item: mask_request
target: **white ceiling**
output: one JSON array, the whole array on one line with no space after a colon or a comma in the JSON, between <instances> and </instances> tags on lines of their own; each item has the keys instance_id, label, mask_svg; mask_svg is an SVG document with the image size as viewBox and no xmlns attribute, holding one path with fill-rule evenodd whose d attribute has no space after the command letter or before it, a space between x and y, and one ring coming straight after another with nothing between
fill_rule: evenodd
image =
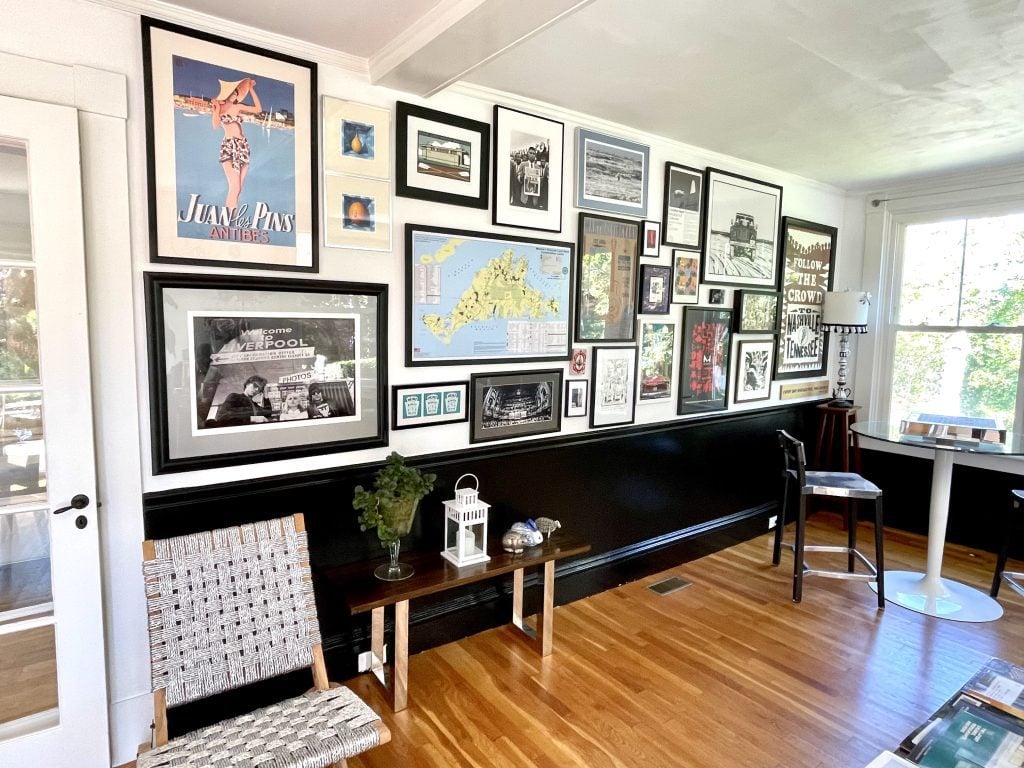
<instances>
[{"instance_id":1,"label":"white ceiling","mask_svg":"<svg viewBox=\"0 0 1024 768\"><path fill-rule=\"evenodd\" d=\"M1024 13L1020 0L447 0L378 0L362 4L322 0L295 1L282 13L280 0L177 0L178 6L296 39L345 55L376 82L427 96L457 79L550 103L687 143L849 189L877 188L897 180L1024 160ZM97 0L120 7L145 5L151 0Z\"/></svg>"}]
</instances>

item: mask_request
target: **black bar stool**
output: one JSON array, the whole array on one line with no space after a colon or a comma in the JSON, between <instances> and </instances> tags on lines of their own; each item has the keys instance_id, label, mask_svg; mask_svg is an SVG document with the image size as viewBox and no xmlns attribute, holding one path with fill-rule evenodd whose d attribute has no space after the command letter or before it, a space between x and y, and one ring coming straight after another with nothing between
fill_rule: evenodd
<instances>
[{"instance_id":1,"label":"black bar stool","mask_svg":"<svg viewBox=\"0 0 1024 768\"><path fill-rule=\"evenodd\" d=\"M990 593L990 597L997 598L1002 580L1006 582L1015 591L1024 596L1024 572L1014 572L1005 570L1012 534L1024 528L1024 520L1021 516L1021 507L1024 500L1024 490L1011 490L1010 508L1004 519L1002 534L1002 541L997 560L996 568Z\"/></svg>"},{"instance_id":2,"label":"black bar stool","mask_svg":"<svg viewBox=\"0 0 1024 768\"><path fill-rule=\"evenodd\" d=\"M784 458L782 498L777 522L773 553L773 565L779 565L791 483L795 482L799 493L798 514L796 524L795 544L787 544L794 552L793 602L800 602L802 598L803 577L808 576L863 580L877 583L878 609L885 608L884 586L882 489L855 473L806 470L806 458L804 444L783 430L777 431ZM871 563L856 547L856 516L851 512L848 522L848 543L847 547L812 545L805 545L807 499L811 496L830 496L844 499L873 500L875 511L875 564ZM844 553L848 554L848 571L841 571L809 568L804 558L805 552L821 552ZM869 573L854 573L856 558L867 567Z\"/></svg>"}]
</instances>

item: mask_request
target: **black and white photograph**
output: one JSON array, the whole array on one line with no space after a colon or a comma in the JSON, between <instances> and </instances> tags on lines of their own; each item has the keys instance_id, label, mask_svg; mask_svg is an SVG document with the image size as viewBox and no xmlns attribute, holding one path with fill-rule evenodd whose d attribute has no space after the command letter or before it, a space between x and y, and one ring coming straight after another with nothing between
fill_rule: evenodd
<instances>
[{"instance_id":1,"label":"black and white photograph","mask_svg":"<svg viewBox=\"0 0 1024 768\"><path fill-rule=\"evenodd\" d=\"M470 441L474 443L559 431L561 424L562 370L547 370L505 374L472 374L470 387L472 408Z\"/></svg>"},{"instance_id":2,"label":"black and white photograph","mask_svg":"<svg viewBox=\"0 0 1024 768\"><path fill-rule=\"evenodd\" d=\"M645 217L647 213L649 164L649 147L612 136L577 128L577 190L576 205L580 208L586 208L640 217Z\"/></svg>"},{"instance_id":3,"label":"black and white photograph","mask_svg":"<svg viewBox=\"0 0 1024 768\"><path fill-rule=\"evenodd\" d=\"M551 231L561 231L562 175L564 143L564 123L497 105L494 109L494 176L492 220L493 224Z\"/></svg>"},{"instance_id":4,"label":"black and white photograph","mask_svg":"<svg viewBox=\"0 0 1024 768\"><path fill-rule=\"evenodd\" d=\"M706 200L707 216L702 282L753 287L775 287L778 271L778 236L783 187L709 168L707 172Z\"/></svg>"},{"instance_id":5,"label":"black and white photograph","mask_svg":"<svg viewBox=\"0 0 1024 768\"><path fill-rule=\"evenodd\" d=\"M565 382L565 417L579 417L586 416L588 412L588 381L585 379L570 379Z\"/></svg>"},{"instance_id":6,"label":"black and white photograph","mask_svg":"<svg viewBox=\"0 0 1024 768\"><path fill-rule=\"evenodd\" d=\"M711 288L708 292L708 303L712 305L722 305L725 301L725 290L718 288Z\"/></svg>"},{"instance_id":7,"label":"black and white photograph","mask_svg":"<svg viewBox=\"0 0 1024 768\"><path fill-rule=\"evenodd\" d=\"M735 403L766 400L770 398L772 364L775 344L774 338L769 340L738 340L737 345L737 360L734 399Z\"/></svg>"},{"instance_id":8,"label":"black and white photograph","mask_svg":"<svg viewBox=\"0 0 1024 768\"><path fill-rule=\"evenodd\" d=\"M635 416L635 399L637 364L637 347L607 347L595 346L593 350L593 388L591 398L590 427L608 426L633 423Z\"/></svg>"},{"instance_id":9,"label":"black and white photograph","mask_svg":"<svg viewBox=\"0 0 1024 768\"><path fill-rule=\"evenodd\" d=\"M643 264L641 268L641 289L639 307L639 314L669 314L672 286L672 268L668 266Z\"/></svg>"},{"instance_id":10,"label":"black and white photograph","mask_svg":"<svg viewBox=\"0 0 1024 768\"><path fill-rule=\"evenodd\" d=\"M700 250L703 245L703 210L704 172L690 167L666 161L663 207L662 244L690 250Z\"/></svg>"}]
</instances>

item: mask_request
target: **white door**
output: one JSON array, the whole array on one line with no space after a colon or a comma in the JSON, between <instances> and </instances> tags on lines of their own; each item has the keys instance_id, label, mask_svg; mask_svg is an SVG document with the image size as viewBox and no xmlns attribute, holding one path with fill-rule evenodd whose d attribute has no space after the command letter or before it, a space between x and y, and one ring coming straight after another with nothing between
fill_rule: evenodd
<instances>
[{"instance_id":1,"label":"white door","mask_svg":"<svg viewBox=\"0 0 1024 768\"><path fill-rule=\"evenodd\" d=\"M106 684L98 544L98 528L86 308L83 229L77 113L74 108L0 97L0 767L109 768Z\"/></svg>"}]
</instances>

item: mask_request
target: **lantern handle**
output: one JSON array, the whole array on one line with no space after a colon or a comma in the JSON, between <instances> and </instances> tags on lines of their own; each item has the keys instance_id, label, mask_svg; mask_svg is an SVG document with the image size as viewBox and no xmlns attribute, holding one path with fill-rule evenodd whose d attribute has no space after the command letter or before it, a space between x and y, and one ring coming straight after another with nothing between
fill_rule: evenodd
<instances>
[{"instance_id":1,"label":"lantern handle","mask_svg":"<svg viewBox=\"0 0 1024 768\"><path fill-rule=\"evenodd\" d=\"M476 475L471 473L465 473L457 479L455 483L454 490L459 490L459 483L465 478L470 477L475 481L474 490L479 490L479 481Z\"/></svg>"}]
</instances>

